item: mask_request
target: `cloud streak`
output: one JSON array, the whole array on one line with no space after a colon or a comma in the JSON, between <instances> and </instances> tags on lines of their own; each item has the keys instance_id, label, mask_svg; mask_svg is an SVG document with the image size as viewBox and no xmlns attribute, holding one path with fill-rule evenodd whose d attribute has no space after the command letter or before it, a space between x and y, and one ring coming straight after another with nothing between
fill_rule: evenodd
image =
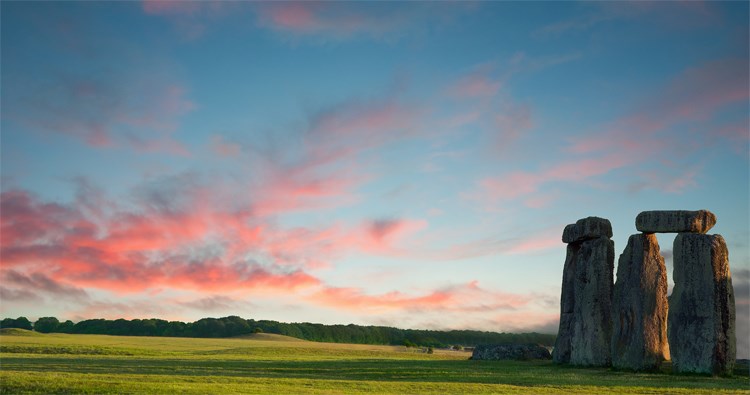
<instances>
[{"instance_id":1,"label":"cloud streak","mask_svg":"<svg viewBox=\"0 0 750 395\"><path fill-rule=\"evenodd\" d=\"M328 288L313 295L313 299L325 305L359 311L365 311L374 314L390 310L403 310L416 312L428 310L432 312L441 311L485 312L500 310L513 310L526 306L532 302L529 296L489 291L481 288L476 280L466 284L456 285L437 290L418 296L408 295L397 291L378 295L369 295L356 288Z\"/></svg>"},{"instance_id":2,"label":"cloud streak","mask_svg":"<svg viewBox=\"0 0 750 395\"><path fill-rule=\"evenodd\" d=\"M582 184L620 169L627 169L637 180L630 183L629 190L633 193L649 187L668 193L681 193L695 185L700 173L700 165L692 165L677 175L662 163L663 170L640 174L636 168L659 157L662 161L684 162L692 159L691 154L722 142L736 140L733 132L707 125L692 129L683 129L688 122L709 121L721 110L748 102L748 60L730 58L712 61L687 69L673 78L666 86L645 97L633 112L602 127L595 133L571 139L569 145L562 150L569 156L556 163L549 163L533 171L513 171L498 177L486 177L478 182L478 192L466 196L493 203L523 199L527 206L532 207L540 203L547 204L539 194L543 188L557 184Z\"/></svg>"},{"instance_id":3,"label":"cloud streak","mask_svg":"<svg viewBox=\"0 0 750 395\"><path fill-rule=\"evenodd\" d=\"M361 4L320 2L316 1L291 1L274 3L260 3L255 7L256 19L258 26L293 37L312 37L333 40L344 40L362 37L379 40L398 37L411 30L449 23L457 13L472 11L474 6L452 4L449 8L439 4L402 3L397 5L370 3Z\"/></svg>"}]
</instances>

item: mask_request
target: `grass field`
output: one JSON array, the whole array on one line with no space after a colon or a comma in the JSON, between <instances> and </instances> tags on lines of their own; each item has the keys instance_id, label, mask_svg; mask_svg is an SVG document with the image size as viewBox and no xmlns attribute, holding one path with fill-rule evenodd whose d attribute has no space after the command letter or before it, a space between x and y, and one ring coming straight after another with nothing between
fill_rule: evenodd
<instances>
[{"instance_id":1,"label":"grass field","mask_svg":"<svg viewBox=\"0 0 750 395\"><path fill-rule=\"evenodd\" d=\"M603 394L610 393L683 394L750 393L750 379L745 372L730 378L672 375L665 373L637 374L604 369L563 367L546 362L470 361L470 353L442 350L427 354L403 347L318 343L280 336L263 334L231 339L209 339L88 335L42 334L19 330L4 330L0 337L0 393L196 393L354 394L361 393L435 394L456 393L574 393Z\"/></svg>"}]
</instances>

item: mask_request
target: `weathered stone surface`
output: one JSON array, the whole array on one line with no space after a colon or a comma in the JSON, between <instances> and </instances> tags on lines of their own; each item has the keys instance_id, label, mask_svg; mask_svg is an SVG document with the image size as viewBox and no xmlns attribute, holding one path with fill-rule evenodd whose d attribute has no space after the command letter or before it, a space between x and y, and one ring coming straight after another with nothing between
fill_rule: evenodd
<instances>
[{"instance_id":1,"label":"weathered stone surface","mask_svg":"<svg viewBox=\"0 0 750 395\"><path fill-rule=\"evenodd\" d=\"M713 227L716 223L716 216L711 212L707 210L690 211L676 210L672 211L662 210L657 211L646 211L639 213L636 219L636 229L641 232L648 233L705 233Z\"/></svg>"},{"instance_id":2,"label":"weathered stone surface","mask_svg":"<svg viewBox=\"0 0 750 395\"><path fill-rule=\"evenodd\" d=\"M666 267L655 234L636 234L630 236L628 243L618 261L617 277L613 294L612 366L616 368L636 370L653 370L658 369L662 361L669 358L669 346L667 338L667 316L668 312Z\"/></svg>"},{"instance_id":3,"label":"weathered stone surface","mask_svg":"<svg viewBox=\"0 0 750 395\"><path fill-rule=\"evenodd\" d=\"M608 366L611 361L611 302L613 286L614 244L606 235L596 239L583 241L576 255L574 293L575 303L573 309L573 333L570 344L570 363L574 365L589 366Z\"/></svg>"},{"instance_id":4,"label":"weathered stone surface","mask_svg":"<svg viewBox=\"0 0 750 395\"><path fill-rule=\"evenodd\" d=\"M536 344L492 344L488 345L479 345L475 347L471 359L474 360L523 360L544 359L548 360L552 358L549 351L546 347Z\"/></svg>"},{"instance_id":5,"label":"weathered stone surface","mask_svg":"<svg viewBox=\"0 0 750 395\"><path fill-rule=\"evenodd\" d=\"M724 239L719 235L711 235L682 233L677 235L674 242L674 279L675 285L669 302L668 331L673 371L682 372L717 374L728 374L732 372L736 356L735 319L735 302L728 260L728 251Z\"/></svg>"},{"instance_id":6,"label":"weathered stone surface","mask_svg":"<svg viewBox=\"0 0 750 395\"><path fill-rule=\"evenodd\" d=\"M595 239L605 235L608 239L612 237L612 230L610 221L606 219L597 217L589 217L580 219L574 224L567 225L564 229L562 237L562 241L565 243L572 243L591 239Z\"/></svg>"},{"instance_id":7,"label":"weathered stone surface","mask_svg":"<svg viewBox=\"0 0 750 395\"><path fill-rule=\"evenodd\" d=\"M573 333L573 314L575 302L574 287L575 289L575 265L578 252L580 248L580 244L568 244L566 258L563 271L559 328L553 352L553 360L558 363L570 363L571 340Z\"/></svg>"}]
</instances>

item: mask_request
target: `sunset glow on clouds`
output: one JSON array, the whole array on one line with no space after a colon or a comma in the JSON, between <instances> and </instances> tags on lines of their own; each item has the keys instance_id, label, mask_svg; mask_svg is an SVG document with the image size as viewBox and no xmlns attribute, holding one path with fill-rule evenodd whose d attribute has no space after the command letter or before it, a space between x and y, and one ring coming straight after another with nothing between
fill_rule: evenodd
<instances>
[{"instance_id":1,"label":"sunset glow on clouds","mask_svg":"<svg viewBox=\"0 0 750 395\"><path fill-rule=\"evenodd\" d=\"M564 225L595 214L612 220L616 253L621 253L640 210L708 208L718 215L715 231L727 239L738 302L738 339L748 332L748 248L748 5L743 3L567 3L541 6L531 3L142 2L2 3L2 188L0 198L0 311L3 316L56 316L61 319L154 317L185 320L228 315L284 321L372 324L411 328L556 331L565 247L560 238ZM663 251L671 250L672 237L660 237Z\"/></svg>"}]
</instances>

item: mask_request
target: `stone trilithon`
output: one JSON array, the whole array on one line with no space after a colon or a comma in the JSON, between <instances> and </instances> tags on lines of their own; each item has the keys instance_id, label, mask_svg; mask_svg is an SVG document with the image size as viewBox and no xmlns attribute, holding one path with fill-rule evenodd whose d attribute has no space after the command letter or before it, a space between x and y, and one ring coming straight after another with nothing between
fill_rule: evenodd
<instances>
[{"instance_id":1,"label":"stone trilithon","mask_svg":"<svg viewBox=\"0 0 750 395\"><path fill-rule=\"evenodd\" d=\"M631 235L623 252L619 257L616 284L612 283L614 249L610 222L603 218L587 217L565 227L562 239L568 245L563 274L559 331L553 354L554 362L587 366L611 366L632 370L654 370L671 357L674 372L718 374L732 373L736 358L735 305L726 244L721 235L705 235L716 223L716 216L708 210L693 211L644 211L636 217L636 229L642 233ZM655 233L678 233L674 242L674 287L671 297L667 299L667 277L665 265Z\"/></svg>"}]
</instances>

